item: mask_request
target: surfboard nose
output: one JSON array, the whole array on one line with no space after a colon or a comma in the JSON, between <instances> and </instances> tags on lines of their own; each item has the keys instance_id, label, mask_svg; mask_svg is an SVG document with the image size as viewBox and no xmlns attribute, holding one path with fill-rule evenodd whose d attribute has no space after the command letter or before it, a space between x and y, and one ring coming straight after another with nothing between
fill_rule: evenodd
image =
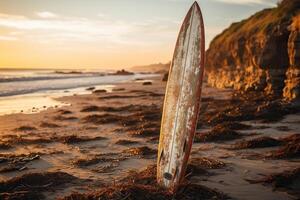
<instances>
[{"instance_id":1,"label":"surfboard nose","mask_svg":"<svg viewBox=\"0 0 300 200\"><path fill-rule=\"evenodd\" d=\"M200 10L200 7L197 1L196 1L192 4L191 8L194 9Z\"/></svg>"},{"instance_id":2,"label":"surfboard nose","mask_svg":"<svg viewBox=\"0 0 300 200\"><path fill-rule=\"evenodd\" d=\"M196 2L195 0L194 3L193 2L192 7L195 6L199 5L198 4L197 0Z\"/></svg>"}]
</instances>

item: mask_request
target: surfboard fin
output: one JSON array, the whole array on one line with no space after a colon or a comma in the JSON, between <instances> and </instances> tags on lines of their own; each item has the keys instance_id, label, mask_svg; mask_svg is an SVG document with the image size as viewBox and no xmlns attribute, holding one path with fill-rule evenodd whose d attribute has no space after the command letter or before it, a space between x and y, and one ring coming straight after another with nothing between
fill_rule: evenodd
<instances>
[{"instance_id":1,"label":"surfboard fin","mask_svg":"<svg viewBox=\"0 0 300 200\"><path fill-rule=\"evenodd\" d=\"M160 163L164 155L164 150L162 150L159 157L159 163Z\"/></svg>"},{"instance_id":2,"label":"surfboard fin","mask_svg":"<svg viewBox=\"0 0 300 200\"><path fill-rule=\"evenodd\" d=\"M173 176L173 175L167 172L166 171L163 175L164 178L168 180L172 180Z\"/></svg>"}]
</instances>

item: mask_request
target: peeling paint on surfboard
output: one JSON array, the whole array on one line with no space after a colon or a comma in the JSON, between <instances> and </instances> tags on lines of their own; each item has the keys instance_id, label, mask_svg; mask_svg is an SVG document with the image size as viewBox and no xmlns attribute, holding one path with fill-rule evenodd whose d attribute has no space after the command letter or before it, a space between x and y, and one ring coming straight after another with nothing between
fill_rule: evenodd
<instances>
[{"instance_id":1,"label":"peeling paint on surfboard","mask_svg":"<svg viewBox=\"0 0 300 200\"><path fill-rule=\"evenodd\" d=\"M188 12L181 27L176 44L172 62L169 73L163 111L160 134L157 165L157 180L160 185L174 191L176 191L181 181L183 180L194 137L199 109L204 66L205 49L204 28L202 16L200 8L196 1Z\"/></svg>"}]
</instances>

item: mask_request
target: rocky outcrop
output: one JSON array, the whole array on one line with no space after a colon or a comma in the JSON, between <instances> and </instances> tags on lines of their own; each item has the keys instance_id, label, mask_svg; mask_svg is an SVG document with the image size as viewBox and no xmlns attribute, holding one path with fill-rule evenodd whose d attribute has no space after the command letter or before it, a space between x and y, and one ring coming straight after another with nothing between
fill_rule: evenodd
<instances>
[{"instance_id":1,"label":"rocky outcrop","mask_svg":"<svg viewBox=\"0 0 300 200\"><path fill-rule=\"evenodd\" d=\"M289 100L297 99L300 95L299 89L300 85L299 81L300 77L299 71L300 67L299 63L300 53L300 35L299 31L300 15L300 5L298 0L284 0L276 8L266 9L255 14L249 18L240 22L232 24L229 28L225 30L212 41L206 55L206 74L208 83L213 86L221 88L225 88L229 87L244 91L257 90L266 92L266 94L279 96Z\"/></svg>"},{"instance_id":2,"label":"rocky outcrop","mask_svg":"<svg viewBox=\"0 0 300 200\"><path fill-rule=\"evenodd\" d=\"M123 69L122 70L118 70L114 73L109 74L111 75L134 75L134 73L132 72L127 71Z\"/></svg>"}]
</instances>

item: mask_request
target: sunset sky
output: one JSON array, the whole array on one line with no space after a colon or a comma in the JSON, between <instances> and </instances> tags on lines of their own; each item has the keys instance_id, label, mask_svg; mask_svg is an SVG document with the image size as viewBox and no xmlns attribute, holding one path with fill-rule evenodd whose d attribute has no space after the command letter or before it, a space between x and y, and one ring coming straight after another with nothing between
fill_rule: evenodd
<instances>
[{"instance_id":1,"label":"sunset sky","mask_svg":"<svg viewBox=\"0 0 300 200\"><path fill-rule=\"evenodd\" d=\"M0 68L110 68L120 68L162 62L167 62L171 59L177 35L182 21L186 13L193 2L192 0L0 0ZM210 40L233 22L246 18L257 11L267 7L275 7L277 0L198 0L204 16L206 32L206 47L208 47Z\"/></svg>"}]
</instances>

